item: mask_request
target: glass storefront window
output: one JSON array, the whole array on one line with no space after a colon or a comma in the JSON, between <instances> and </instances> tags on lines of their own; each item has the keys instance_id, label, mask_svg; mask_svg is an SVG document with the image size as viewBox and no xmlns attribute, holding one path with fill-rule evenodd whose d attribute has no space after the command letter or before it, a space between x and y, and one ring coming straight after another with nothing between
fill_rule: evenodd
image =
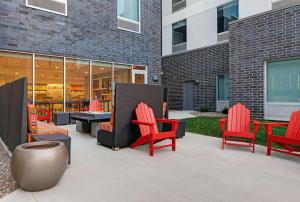
<instances>
[{"instance_id":1,"label":"glass storefront window","mask_svg":"<svg viewBox=\"0 0 300 202\"><path fill-rule=\"evenodd\" d=\"M32 85L33 71L32 66L33 66L32 62L33 58L32 54L14 53L7 52L3 51L0 51L0 86L13 81L19 79L23 77L27 77L28 79L28 101L32 102Z\"/></svg>"},{"instance_id":2,"label":"glass storefront window","mask_svg":"<svg viewBox=\"0 0 300 202\"><path fill-rule=\"evenodd\" d=\"M114 77L115 83L131 83L132 79L131 81L131 65L115 64L114 69Z\"/></svg>"},{"instance_id":3,"label":"glass storefront window","mask_svg":"<svg viewBox=\"0 0 300 202\"><path fill-rule=\"evenodd\" d=\"M67 59L66 60L66 111L70 112L79 111L83 111L87 108L89 103L90 75L89 60Z\"/></svg>"},{"instance_id":4,"label":"glass storefront window","mask_svg":"<svg viewBox=\"0 0 300 202\"><path fill-rule=\"evenodd\" d=\"M63 97L64 81L64 62L63 58L47 56L36 55L35 60L35 104L37 108L44 108L49 109L53 112L58 112L63 111L63 101L64 95Z\"/></svg>"},{"instance_id":5,"label":"glass storefront window","mask_svg":"<svg viewBox=\"0 0 300 202\"><path fill-rule=\"evenodd\" d=\"M92 99L96 99L100 101L103 109L105 111L110 111L112 103L112 64L108 63L104 63L97 61L92 61Z\"/></svg>"},{"instance_id":6,"label":"glass storefront window","mask_svg":"<svg viewBox=\"0 0 300 202\"><path fill-rule=\"evenodd\" d=\"M98 99L101 103L104 111L110 111L113 104L114 88L114 83L138 83L140 84L147 83L147 68L144 66L120 64L114 64L105 62L71 58L30 53L10 52L0 50L0 85L16 80L23 77L28 77L28 101L35 103L37 109L50 109L52 113L65 111L69 112L84 111L88 108L90 99ZM33 67L33 58L35 58L35 67ZM35 79L33 82L33 76Z\"/></svg>"},{"instance_id":7,"label":"glass storefront window","mask_svg":"<svg viewBox=\"0 0 300 202\"><path fill-rule=\"evenodd\" d=\"M290 59L292 60L278 61L268 63L267 68L267 102L272 102L295 103L300 103L300 59Z\"/></svg>"}]
</instances>

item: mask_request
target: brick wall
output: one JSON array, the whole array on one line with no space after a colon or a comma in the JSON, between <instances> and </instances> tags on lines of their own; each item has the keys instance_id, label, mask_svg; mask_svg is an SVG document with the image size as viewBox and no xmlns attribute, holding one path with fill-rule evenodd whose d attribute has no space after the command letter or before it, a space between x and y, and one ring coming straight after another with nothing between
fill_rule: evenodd
<instances>
[{"instance_id":1,"label":"brick wall","mask_svg":"<svg viewBox=\"0 0 300 202\"><path fill-rule=\"evenodd\" d=\"M229 52L230 102L231 105L237 102L241 102L247 105L251 110L255 118L264 118L264 65L266 61L291 58L294 57L300 57L300 5L292 7L273 11L231 23L229 31Z\"/></svg>"},{"instance_id":2,"label":"brick wall","mask_svg":"<svg viewBox=\"0 0 300 202\"><path fill-rule=\"evenodd\" d=\"M148 82L152 82L152 75L158 75L160 78L161 66L161 0L141 0L141 34L134 33L117 29L117 9L116 0L68 0L68 17L26 7L25 0L0 0L0 49L24 51L58 55L63 56L83 58L134 64L148 65Z\"/></svg>"},{"instance_id":3,"label":"brick wall","mask_svg":"<svg viewBox=\"0 0 300 202\"><path fill-rule=\"evenodd\" d=\"M210 111L216 111L216 76L224 73L228 74L229 61L228 56L228 43L207 47L178 54L167 56L162 58L162 68L163 70L162 83L169 87L169 108L176 110L183 110L183 89L184 81L188 81L192 80L195 81L194 88L194 109L198 110L203 107L207 107Z\"/></svg>"}]
</instances>

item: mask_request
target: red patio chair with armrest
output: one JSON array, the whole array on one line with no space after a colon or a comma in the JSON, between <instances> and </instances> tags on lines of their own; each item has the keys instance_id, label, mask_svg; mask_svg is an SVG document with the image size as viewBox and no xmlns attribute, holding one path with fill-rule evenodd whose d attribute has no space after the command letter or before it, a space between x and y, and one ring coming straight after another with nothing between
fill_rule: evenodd
<instances>
[{"instance_id":1,"label":"red patio chair with armrest","mask_svg":"<svg viewBox=\"0 0 300 202\"><path fill-rule=\"evenodd\" d=\"M51 111L47 109L37 109L36 112L37 116L37 120L40 121L47 121L48 125L50 123L51 117Z\"/></svg>"},{"instance_id":2,"label":"red patio chair with armrest","mask_svg":"<svg viewBox=\"0 0 300 202\"><path fill-rule=\"evenodd\" d=\"M271 151L275 151L287 154L289 155L298 156L300 157L300 110L299 110L292 113L289 123L265 123L265 128L267 136L267 155L269 156L271 155ZM275 127L287 127L287 129L284 136L280 136L273 134L273 133L272 129ZM271 143L275 143L281 147L282 147L282 149L278 148L273 148Z\"/></svg>"},{"instance_id":3,"label":"red patio chair with armrest","mask_svg":"<svg viewBox=\"0 0 300 202\"><path fill-rule=\"evenodd\" d=\"M237 104L230 108L228 112L228 118L224 118L220 120L220 127L222 131L223 135L222 136L222 149L224 149L224 144L235 146L253 147L253 154L255 151L255 141L256 137L255 137L259 129L260 124L258 121L252 120L250 118L250 111L243 105L239 103L237 103ZM251 121L254 125L254 130L255 131L251 132L250 127ZM237 142L242 142L243 144L239 143L234 143ZM227 128L225 128L226 122L227 124Z\"/></svg>"},{"instance_id":4,"label":"red patio chair with armrest","mask_svg":"<svg viewBox=\"0 0 300 202\"><path fill-rule=\"evenodd\" d=\"M176 151L176 132L178 125L178 121L176 120L160 119L156 119L153 112L152 108L151 108L144 103L142 101L137 107L135 111L136 112L137 120L133 120L132 123L140 125L139 126L139 130L140 128L141 136L129 147L134 148L138 146L148 143L149 143L149 152L150 156L154 156L154 151L155 149L159 149L167 147L172 147L172 151ZM168 123L172 124L172 130L167 132L159 132L157 125L157 122ZM155 147L154 144L165 139L172 139L172 143L170 144Z\"/></svg>"},{"instance_id":5,"label":"red patio chair with armrest","mask_svg":"<svg viewBox=\"0 0 300 202\"><path fill-rule=\"evenodd\" d=\"M99 112L103 111L101 107L101 103L97 100L92 100L91 102L90 100L89 107L89 111L92 112Z\"/></svg>"}]
</instances>

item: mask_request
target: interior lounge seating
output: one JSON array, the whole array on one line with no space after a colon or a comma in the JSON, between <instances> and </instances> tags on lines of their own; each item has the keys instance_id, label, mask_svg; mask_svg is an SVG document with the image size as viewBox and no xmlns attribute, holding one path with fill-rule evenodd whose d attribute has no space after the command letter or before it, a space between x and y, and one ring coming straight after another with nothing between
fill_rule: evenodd
<instances>
[{"instance_id":1,"label":"interior lounge seating","mask_svg":"<svg viewBox=\"0 0 300 202\"><path fill-rule=\"evenodd\" d=\"M256 135L260 126L259 122L254 120L250 120L250 110L240 103L237 103L237 104L230 108L228 112L228 118L224 118L220 120L219 124L223 134L222 139L222 149L224 149L224 145L250 147L252 148L252 152L255 153L255 143ZM250 131L250 123L253 123L254 127L254 131ZM236 142L240 142L241 143L236 143Z\"/></svg>"},{"instance_id":2,"label":"interior lounge seating","mask_svg":"<svg viewBox=\"0 0 300 202\"><path fill-rule=\"evenodd\" d=\"M299 110L292 113L289 123L285 122L275 123L265 123L265 128L267 136L267 155L269 156L271 155L271 151L274 151L284 153L290 155L296 156L300 156L300 110ZM273 128L276 127L287 127L287 129L284 136L280 136L273 133ZM282 148L276 148L271 144L274 143L279 146Z\"/></svg>"}]
</instances>

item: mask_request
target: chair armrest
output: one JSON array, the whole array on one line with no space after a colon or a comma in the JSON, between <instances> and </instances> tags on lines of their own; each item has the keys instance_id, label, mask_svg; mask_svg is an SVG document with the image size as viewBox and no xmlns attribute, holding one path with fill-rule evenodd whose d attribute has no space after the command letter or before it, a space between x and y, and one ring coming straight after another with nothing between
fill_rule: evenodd
<instances>
[{"instance_id":1,"label":"chair armrest","mask_svg":"<svg viewBox=\"0 0 300 202\"><path fill-rule=\"evenodd\" d=\"M178 120L162 119L156 119L157 122L168 123L172 124L173 123L178 123Z\"/></svg>"},{"instance_id":2,"label":"chair armrest","mask_svg":"<svg viewBox=\"0 0 300 202\"><path fill-rule=\"evenodd\" d=\"M254 128L254 134L257 134L258 131L261 123L260 122L255 120L251 120L252 124L253 122Z\"/></svg>"},{"instance_id":3,"label":"chair armrest","mask_svg":"<svg viewBox=\"0 0 300 202\"><path fill-rule=\"evenodd\" d=\"M166 123L172 124L172 131L176 131L178 128L178 122L179 124L178 120L163 119L156 119L157 122Z\"/></svg>"},{"instance_id":4,"label":"chair armrest","mask_svg":"<svg viewBox=\"0 0 300 202\"><path fill-rule=\"evenodd\" d=\"M267 136L272 136L273 134L272 130L273 128L274 127L287 126L290 124L288 123L282 122L278 122L276 123L266 123L264 124L265 128L265 129Z\"/></svg>"},{"instance_id":5,"label":"chair armrest","mask_svg":"<svg viewBox=\"0 0 300 202\"><path fill-rule=\"evenodd\" d=\"M138 124L142 125L151 126L153 126L157 123L145 122L144 122L136 120L132 120L133 125L134 124L136 124L140 125Z\"/></svg>"},{"instance_id":6,"label":"chair armrest","mask_svg":"<svg viewBox=\"0 0 300 202\"><path fill-rule=\"evenodd\" d=\"M227 122L227 118L223 118L219 120L219 125L222 131L226 130L225 129L225 123Z\"/></svg>"},{"instance_id":7,"label":"chair armrest","mask_svg":"<svg viewBox=\"0 0 300 202\"><path fill-rule=\"evenodd\" d=\"M38 109L37 111L36 109L37 116L37 120L41 121L45 121L46 120L48 124L50 123L51 115L51 111L47 109ZM41 115L42 114L44 115Z\"/></svg>"}]
</instances>

